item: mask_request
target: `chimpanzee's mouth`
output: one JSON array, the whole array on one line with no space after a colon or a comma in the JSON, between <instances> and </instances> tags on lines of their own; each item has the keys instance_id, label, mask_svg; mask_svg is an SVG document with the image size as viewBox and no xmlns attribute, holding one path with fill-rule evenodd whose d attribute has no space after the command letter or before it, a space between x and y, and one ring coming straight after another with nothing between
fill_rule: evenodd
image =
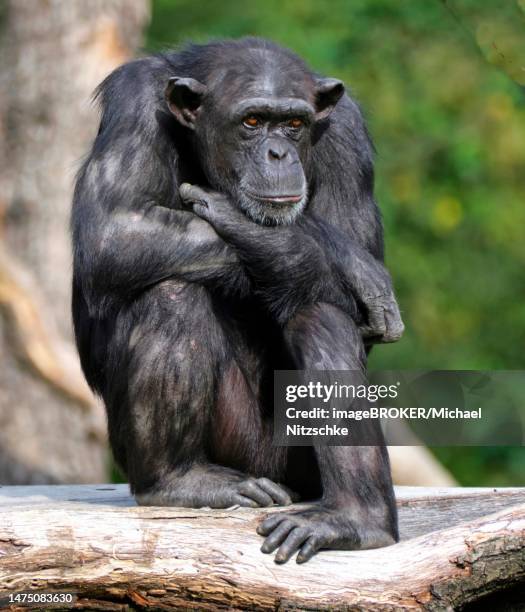
<instances>
[{"instance_id":1,"label":"chimpanzee's mouth","mask_svg":"<svg viewBox=\"0 0 525 612\"><path fill-rule=\"evenodd\" d=\"M263 202L279 204L295 204L300 202L303 198L303 194L293 195L262 195L250 194L253 198Z\"/></svg>"}]
</instances>

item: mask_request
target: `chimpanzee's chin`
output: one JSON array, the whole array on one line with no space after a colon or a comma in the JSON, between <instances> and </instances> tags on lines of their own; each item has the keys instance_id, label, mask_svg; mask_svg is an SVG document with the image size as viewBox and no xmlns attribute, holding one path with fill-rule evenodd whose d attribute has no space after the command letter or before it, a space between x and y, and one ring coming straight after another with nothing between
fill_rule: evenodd
<instances>
[{"instance_id":1,"label":"chimpanzee's chin","mask_svg":"<svg viewBox=\"0 0 525 612\"><path fill-rule=\"evenodd\" d=\"M276 203L268 201L257 200L241 193L238 201L240 209L251 219L258 224L270 226L285 225L293 224L297 218L303 211L307 202L307 198L305 194L299 202Z\"/></svg>"}]
</instances>

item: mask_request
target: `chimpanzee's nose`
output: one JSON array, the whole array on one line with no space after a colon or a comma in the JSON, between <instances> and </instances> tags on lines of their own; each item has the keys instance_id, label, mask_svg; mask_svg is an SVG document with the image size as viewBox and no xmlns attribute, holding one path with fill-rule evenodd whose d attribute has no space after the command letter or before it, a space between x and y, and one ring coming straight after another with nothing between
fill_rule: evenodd
<instances>
[{"instance_id":1,"label":"chimpanzee's nose","mask_svg":"<svg viewBox=\"0 0 525 612\"><path fill-rule=\"evenodd\" d=\"M283 143L276 141L274 141L269 144L268 152L268 156L271 161L275 160L278 161L283 160L287 156L288 152L288 143Z\"/></svg>"}]
</instances>

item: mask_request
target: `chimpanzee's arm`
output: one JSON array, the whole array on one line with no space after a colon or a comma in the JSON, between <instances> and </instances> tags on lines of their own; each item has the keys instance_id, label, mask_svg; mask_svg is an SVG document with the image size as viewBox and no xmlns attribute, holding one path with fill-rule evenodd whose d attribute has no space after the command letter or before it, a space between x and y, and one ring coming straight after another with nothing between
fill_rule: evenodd
<instances>
[{"instance_id":1,"label":"chimpanzee's arm","mask_svg":"<svg viewBox=\"0 0 525 612\"><path fill-rule=\"evenodd\" d=\"M366 315L366 324L361 326L361 331L364 337L378 338L381 342L390 342L398 340L402 335L404 328L394 294L391 278L382 260L365 247L357 236L352 236L317 216L311 215L299 220L298 226L318 244L323 245L323 254L332 273L331 282L335 283L344 295L352 294Z\"/></svg>"},{"instance_id":2,"label":"chimpanzee's arm","mask_svg":"<svg viewBox=\"0 0 525 612\"><path fill-rule=\"evenodd\" d=\"M383 341L392 341L398 339L404 330L393 291L390 277L384 266L384 254L383 231L380 212L374 197L374 155L373 146L360 108L350 96L344 95L333 111L328 122L318 124L313 150L314 166L317 171L307 213L298 221L305 231L321 245L329 266L336 274L343 286L345 293L350 289L364 312L368 329L361 326L363 336L378 336Z\"/></svg>"},{"instance_id":3,"label":"chimpanzee's arm","mask_svg":"<svg viewBox=\"0 0 525 612\"><path fill-rule=\"evenodd\" d=\"M126 201L125 191L112 211L102 211L98 219L91 218L89 223L82 223L82 214L75 216L76 269L80 271L87 299L91 301L90 307L99 307L128 300L146 288L168 278L175 278L216 287L227 293L242 293L248 290L248 280L236 254L216 233L210 225L189 211L175 210L152 204L145 205L143 210L126 210L120 203ZM87 206L112 191L112 185L105 185L106 193L98 193L88 190L81 179L77 186L76 206Z\"/></svg>"},{"instance_id":4,"label":"chimpanzee's arm","mask_svg":"<svg viewBox=\"0 0 525 612\"><path fill-rule=\"evenodd\" d=\"M363 306L367 314L365 333L380 337L383 342L398 340L403 329L389 274L381 262L354 240L343 235L337 230L324 224L321 220L304 216L292 226L267 227L252 222L224 196L198 187L186 185L181 187L181 196L197 213L210 222L224 240L234 246L253 281L256 292L279 322L285 325L301 307L321 301L335 305L359 321L359 306Z\"/></svg>"}]
</instances>

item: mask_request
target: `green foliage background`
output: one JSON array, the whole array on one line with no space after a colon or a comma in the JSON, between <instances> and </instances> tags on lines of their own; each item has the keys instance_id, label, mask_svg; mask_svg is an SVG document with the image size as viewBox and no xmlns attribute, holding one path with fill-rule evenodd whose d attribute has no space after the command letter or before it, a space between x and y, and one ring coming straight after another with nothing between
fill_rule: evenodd
<instances>
[{"instance_id":1,"label":"green foliage background","mask_svg":"<svg viewBox=\"0 0 525 612\"><path fill-rule=\"evenodd\" d=\"M374 350L371 368L525 369L525 78L525 0L277 0L237 1L154 0L152 21L147 44L152 51L194 40L251 35L268 37L298 52L319 72L343 79L364 108L377 149L377 196L383 211L386 231L387 263L392 273L407 329L403 341ZM463 484L525 484L525 450L516 448L433 449Z\"/></svg>"}]
</instances>

